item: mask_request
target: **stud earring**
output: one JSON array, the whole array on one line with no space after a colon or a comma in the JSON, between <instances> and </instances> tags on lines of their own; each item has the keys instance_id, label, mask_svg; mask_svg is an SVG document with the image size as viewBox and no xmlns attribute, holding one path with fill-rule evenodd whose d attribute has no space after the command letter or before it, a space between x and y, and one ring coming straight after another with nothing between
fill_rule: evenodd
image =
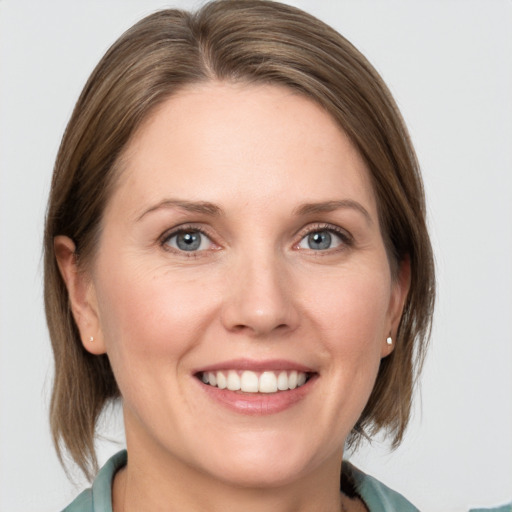
<instances>
[{"instance_id":1,"label":"stud earring","mask_svg":"<svg viewBox=\"0 0 512 512\"><path fill-rule=\"evenodd\" d=\"M90 335L89 342L94 342L94 338L95 337L91 336Z\"/></svg>"},{"instance_id":2,"label":"stud earring","mask_svg":"<svg viewBox=\"0 0 512 512\"><path fill-rule=\"evenodd\" d=\"M392 345L393 343L393 341L390 335L389 337L387 337L386 341L387 345Z\"/></svg>"}]
</instances>

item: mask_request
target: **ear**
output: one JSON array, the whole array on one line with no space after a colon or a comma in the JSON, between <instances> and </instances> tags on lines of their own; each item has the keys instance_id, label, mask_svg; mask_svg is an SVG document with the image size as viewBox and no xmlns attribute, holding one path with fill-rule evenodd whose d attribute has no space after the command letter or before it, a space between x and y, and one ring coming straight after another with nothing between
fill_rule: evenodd
<instances>
[{"instance_id":1,"label":"ear","mask_svg":"<svg viewBox=\"0 0 512 512\"><path fill-rule=\"evenodd\" d=\"M381 356L383 358L389 355L393 350L395 345L396 337L403 311L410 287L411 273L410 259L408 255L399 264L398 274L392 283L391 297L390 300L388 320L389 324L387 337L383 340ZM391 336L392 343L388 345L387 338Z\"/></svg>"},{"instance_id":2,"label":"ear","mask_svg":"<svg viewBox=\"0 0 512 512\"><path fill-rule=\"evenodd\" d=\"M54 250L61 275L67 287L70 305L74 319L78 327L82 343L85 349L93 354L99 355L106 352L103 336L100 325L95 289L89 275L78 267L75 243L68 237L64 236L55 236L54 241Z\"/></svg>"}]
</instances>

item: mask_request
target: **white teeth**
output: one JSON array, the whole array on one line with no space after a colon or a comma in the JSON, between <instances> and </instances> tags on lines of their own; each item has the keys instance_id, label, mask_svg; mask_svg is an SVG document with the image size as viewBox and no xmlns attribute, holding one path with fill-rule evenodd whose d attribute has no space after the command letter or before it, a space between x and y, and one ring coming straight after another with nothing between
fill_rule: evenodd
<instances>
[{"instance_id":1,"label":"white teeth","mask_svg":"<svg viewBox=\"0 0 512 512\"><path fill-rule=\"evenodd\" d=\"M219 372L218 371L216 376L217 378L217 387L220 389L225 389L227 386L227 380L224 374L225 373Z\"/></svg>"},{"instance_id":2,"label":"white teeth","mask_svg":"<svg viewBox=\"0 0 512 512\"><path fill-rule=\"evenodd\" d=\"M297 373L296 371L292 371L289 376L288 379L288 383L289 389L295 389L297 386Z\"/></svg>"},{"instance_id":3,"label":"white teeth","mask_svg":"<svg viewBox=\"0 0 512 512\"><path fill-rule=\"evenodd\" d=\"M241 385L240 378L237 372L233 370L228 371L227 384L227 389L233 391L237 391L241 389Z\"/></svg>"},{"instance_id":4,"label":"white teeth","mask_svg":"<svg viewBox=\"0 0 512 512\"><path fill-rule=\"evenodd\" d=\"M277 380L276 375L272 372L263 372L260 377L259 384L259 391L263 393L274 393L278 390L277 384Z\"/></svg>"},{"instance_id":5,"label":"white teeth","mask_svg":"<svg viewBox=\"0 0 512 512\"><path fill-rule=\"evenodd\" d=\"M258 378L257 374L251 371L243 371L241 378L241 390L245 392L258 392Z\"/></svg>"},{"instance_id":6,"label":"white teeth","mask_svg":"<svg viewBox=\"0 0 512 512\"><path fill-rule=\"evenodd\" d=\"M247 370L241 373L236 370L203 372L200 377L203 382L212 386L233 391L240 391L250 393L274 393L278 391L283 391L292 390L305 384L307 380L307 374L303 372L291 371L281 371L277 374L273 371L264 371L259 374L255 372Z\"/></svg>"},{"instance_id":7,"label":"white teeth","mask_svg":"<svg viewBox=\"0 0 512 512\"><path fill-rule=\"evenodd\" d=\"M277 388L282 391L284 390L288 390L288 376L286 372L282 371L279 375L277 379Z\"/></svg>"}]
</instances>

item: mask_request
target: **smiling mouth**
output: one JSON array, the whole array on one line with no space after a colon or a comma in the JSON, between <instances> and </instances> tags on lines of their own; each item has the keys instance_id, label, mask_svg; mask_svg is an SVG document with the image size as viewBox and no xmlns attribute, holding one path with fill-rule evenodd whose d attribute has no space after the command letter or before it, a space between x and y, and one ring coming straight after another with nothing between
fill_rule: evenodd
<instances>
[{"instance_id":1,"label":"smiling mouth","mask_svg":"<svg viewBox=\"0 0 512 512\"><path fill-rule=\"evenodd\" d=\"M268 394L291 390L301 387L312 377L311 373L293 370L269 371L256 372L248 370L243 371L231 370L200 372L195 375L206 385L220 389L226 389L230 391L240 391L244 393L264 393Z\"/></svg>"}]
</instances>

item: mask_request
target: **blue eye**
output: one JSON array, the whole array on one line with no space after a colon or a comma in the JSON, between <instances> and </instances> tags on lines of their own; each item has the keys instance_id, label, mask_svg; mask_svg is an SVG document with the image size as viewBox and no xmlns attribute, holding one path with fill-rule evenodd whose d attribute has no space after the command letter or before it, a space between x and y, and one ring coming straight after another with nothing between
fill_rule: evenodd
<instances>
[{"instance_id":1,"label":"blue eye","mask_svg":"<svg viewBox=\"0 0 512 512\"><path fill-rule=\"evenodd\" d=\"M298 246L299 248L320 251L331 249L338 247L344 243L340 235L337 234L331 230L324 229L313 231L303 237Z\"/></svg>"},{"instance_id":2,"label":"blue eye","mask_svg":"<svg viewBox=\"0 0 512 512\"><path fill-rule=\"evenodd\" d=\"M211 246L212 242L205 234L197 230L187 230L183 231L180 231L170 236L165 243L172 248L182 251L191 252L205 250Z\"/></svg>"}]
</instances>

